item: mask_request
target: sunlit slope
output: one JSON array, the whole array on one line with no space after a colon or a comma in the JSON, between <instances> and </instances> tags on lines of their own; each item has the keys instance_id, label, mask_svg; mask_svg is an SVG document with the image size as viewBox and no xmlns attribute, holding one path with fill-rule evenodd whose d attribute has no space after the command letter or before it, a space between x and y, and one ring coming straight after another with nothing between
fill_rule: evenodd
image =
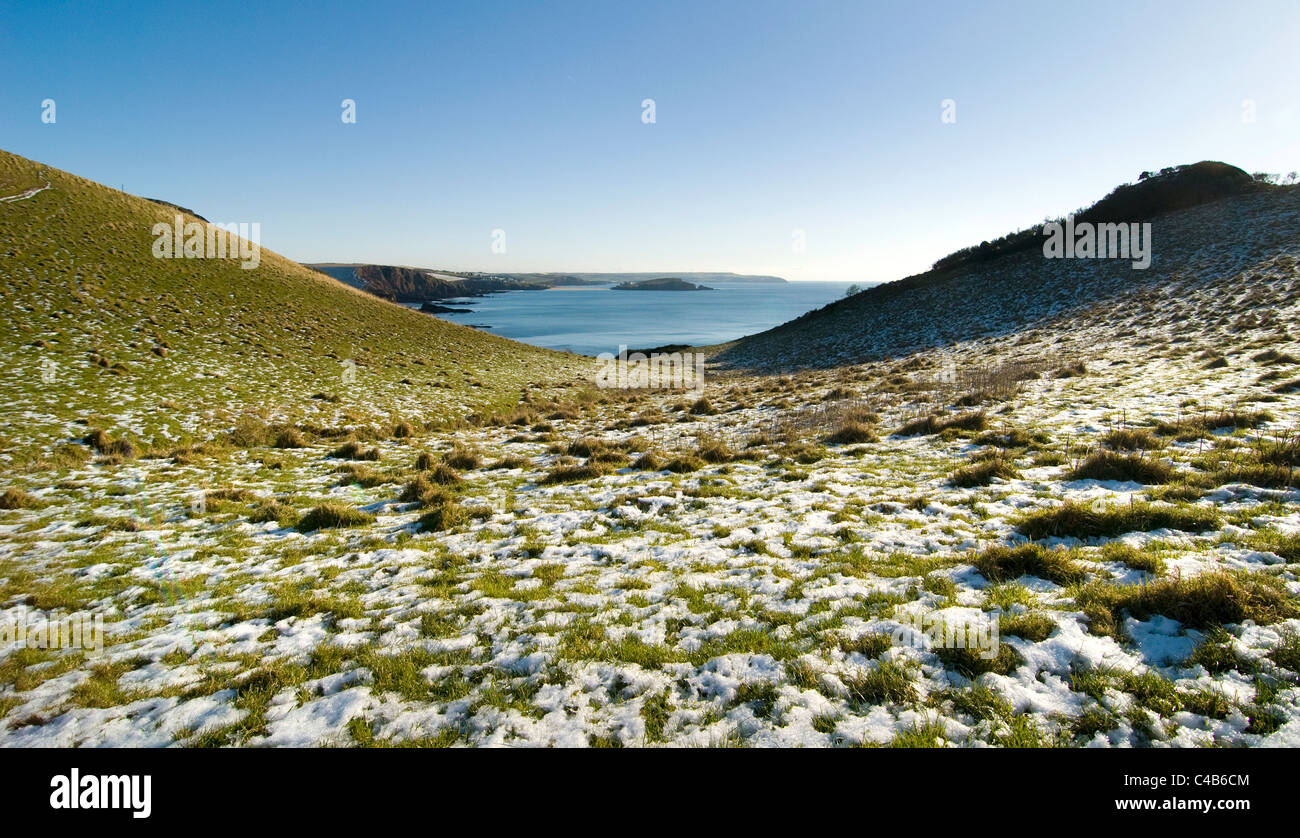
<instances>
[{"instance_id":1,"label":"sunlit slope","mask_svg":"<svg viewBox=\"0 0 1300 838\"><path fill-rule=\"evenodd\" d=\"M153 224L172 221L178 211L0 151L0 198L50 186L23 200L0 203L0 303L6 315L2 347L7 368L0 387L0 457L6 459L84 432L84 420L160 442L190 433L208 433L247 411L297 420L327 421L395 414L418 419L448 418L516 401L525 385L546 385L588 377L588 362L575 356L530 347L442 321L362 293L262 248L258 267L244 270L237 259L155 258Z\"/></svg>"}]
</instances>

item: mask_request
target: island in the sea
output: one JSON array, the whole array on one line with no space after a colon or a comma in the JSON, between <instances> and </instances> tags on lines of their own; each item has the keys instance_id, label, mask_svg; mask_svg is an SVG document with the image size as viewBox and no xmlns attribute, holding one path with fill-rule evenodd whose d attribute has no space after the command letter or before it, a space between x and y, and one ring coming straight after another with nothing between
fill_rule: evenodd
<instances>
[{"instance_id":1,"label":"island in the sea","mask_svg":"<svg viewBox=\"0 0 1300 838\"><path fill-rule=\"evenodd\" d=\"M715 290L707 286L692 283L676 277L663 277L659 278L625 282L613 286L611 290L642 290L677 291Z\"/></svg>"}]
</instances>

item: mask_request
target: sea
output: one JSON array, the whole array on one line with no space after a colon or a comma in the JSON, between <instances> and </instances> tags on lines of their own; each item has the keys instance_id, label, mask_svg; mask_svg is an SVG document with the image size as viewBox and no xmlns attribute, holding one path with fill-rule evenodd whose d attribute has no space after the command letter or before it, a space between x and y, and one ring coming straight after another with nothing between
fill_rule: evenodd
<instances>
[{"instance_id":1,"label":"sea","mask_svg":"<svg viewBox=\"0 0 1300 838\"><path fill-rule=\"evenodd\" d=\"M760 283L709 280L706 284L712 291L615 291L609 286L590 286L502 292L481 297L436 301L443 306L473 309L469 312L431 315L532 345L588 355L619 352L621 347L633 350L680 344L699 346L725 342L763 331L843 297L851 282L806 282Z\"/></svg>"}]
</instances>

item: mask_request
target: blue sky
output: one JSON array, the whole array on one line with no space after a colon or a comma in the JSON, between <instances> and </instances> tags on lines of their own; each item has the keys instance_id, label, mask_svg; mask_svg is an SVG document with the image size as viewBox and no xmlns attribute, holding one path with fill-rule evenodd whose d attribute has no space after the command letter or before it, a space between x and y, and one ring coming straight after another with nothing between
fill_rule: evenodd
<instances>
[{"instance_id":1,"label":"blue sky","mask_svg":"<svg viewBox=\"0 0 1300 838\"><path fill-rule=\"evenodd\" d=\"M260 222L263 245L302 261L357 261L499 271L730 270L808 279L884 282L922 269L947 252L1089 203L1145 169L1212 158L1268 173L1300 170L1300 5L1293 1L1230 3L1023 3L695 2L492 3L145 4L6 3L0 14L0 147L136 194L187 205L213 221ZM41 123L41 101L55 99L57 122ZM339 119L344 98L356 100L356 124ZM941 101L956 100L956 123L941 122ZM642 102L655 99L655 123L642 122ZM495 229L505 230L505 253L491 251ZM1255 101L1255 122L1241 118L1246 98ZM794 231L803 231L806 248L796 253Z\"/></svg>"}]
</instances>

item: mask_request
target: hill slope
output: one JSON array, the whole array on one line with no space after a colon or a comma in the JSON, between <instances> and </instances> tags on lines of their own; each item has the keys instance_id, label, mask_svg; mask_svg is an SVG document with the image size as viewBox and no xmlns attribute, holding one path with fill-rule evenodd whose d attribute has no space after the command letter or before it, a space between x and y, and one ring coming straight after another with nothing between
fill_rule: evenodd
<instances>
[{"instance_id":1,"label":"hill slope","mask_svg":"<svg viewBox=\"0 0 1300 838\"><path fill-rule=\"evenodd\" d=\"M178 209L118 191L5 152L0 152L0 196L16 195L51 184L30 197L0 205L0 301L6 312L6 329L0 343L9 366L0 389L4 430L0 451L6 460L86 432L84 423L162 443L226 426L243 413L317 422L360 421L397 414L423 419L451 418L480 407L513 403L525 385L587 376L587 361L570 355L533 348L430 317L367 295L262 248L258 267L245 271L235 259L155 259L153 224L173 221Z\"/></svg>"},{"instance_id":2,"label":"hill slope","mask_svg":"<svg viewBox=\"0 0 1300 838\"><path fill-rule=\"evenodd\" d=\"M1233 178L1222 164L1198 164L1178 170L1191 173L1194 182L1176 183L1166 177L1119 188L1077 217L1150 219L1153 242L1151 264L1147 270L1134 270L1129 259L1046 259L1042 252L1043 235L1037 227L942 259L930 271L870 289L762 333L722 347L715 360L724 366L767 369L823 368L890 357L971 340L1007 335L1076 317L1097 307L1122 312L1146 293L1177 286L1187 291L1234 294L1238 289L1224 282L1280 255L1300 253L1300 188L1254 186Z\"/></svg>"}]
</instances>

